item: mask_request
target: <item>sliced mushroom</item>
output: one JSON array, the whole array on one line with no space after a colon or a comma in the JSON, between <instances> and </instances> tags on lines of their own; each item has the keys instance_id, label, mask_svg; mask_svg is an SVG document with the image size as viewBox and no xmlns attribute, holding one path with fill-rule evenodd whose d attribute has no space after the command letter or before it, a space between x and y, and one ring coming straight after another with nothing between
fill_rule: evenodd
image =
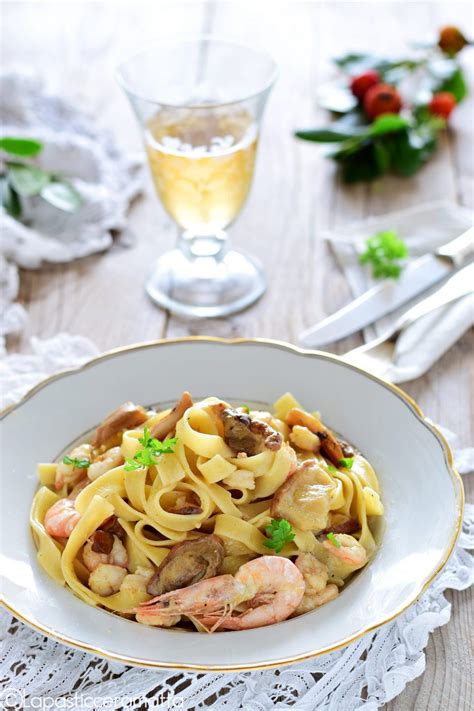
<instances>
[{"instance_id":1,"label":"sliced mushroom","mask_svg":"<svg viewBox=\"0 0 474 711\"><path fill-rule=\"evenodd\" d=\"M180 399L173 408L169 414L164 417L153 426L151 430L151 436L159 440L163 440L168 435L175 429L177 423L182 417L188 408L192 407L193 403L190 393L186 391L184 391Z\"/></svg>"},{"instance_id":2,"label":"sliced mushroom","mask_svg":"<svg viewBox=\"0 0 474 711\"><path fill-rule=\"evenodd\" d=\"M100 530L109 532L113 534L123 541L126 537L126 533L118 521L118 516L112 515L101 524Z\"/></svg>"},{"instance_id":3,"label":"sliced mushroom","mask_svg":"<svg viewBox=\"0 0 474 711\"><path fill-rule=\"evenodd\" d=\"M202 509L194 498L193 496L189 501L184 494L177 497L175 504L171 507L169 509L170 512L182 515L189 515L198 514L202 513Z\"/></svg>"},{"instance_id":4,"label":"sliced mushroom","mask_svg":"<svg viewBox=\"0 0 474 711\"><path fill-rule=\"evenodd\" d=\"M347 456L352 456L353 452L349 445L345 442L338 440L334 434L329 429L325 427L317 417L298 408L292 408L288 413L286 417L286 422L290 427L298 426L305 427L318 436L321 443L321 452L337 466L340 460Z\"/></svg>"},{"instance_id":5,"label":"sliced mushroom","mask_svg":"<svg viewBox=\"0 0 474 711\"><path fill-rule=\"evenodd\" d=\"M328 518L327 526L322 533L337 533L352 534L360 529L360 525L357 520L345 515L345 514L330 512Z\"/></svg>"},{"instance_id":6,"label":"sliced mushroom","mask_svg":"<svg viewBox=\"0 0 474 711\"><path fill-rule=\"evenodd\" d=\"M271 507L271 516L278 519L286 519L293 525L301 530L319 532L327 526L330 503L330 494L335 485L331 478L318 464L316 460L305 460L296 470L282 485L274 494Z\"/></svg>"},{"instance_id":7,"label":"sliced mushroom","mask_svg":"<svg viewBox=\"0 0 474 711\"><path fill-rule=\"evenodd\" d=\"M96 431L92 439L92 445L97 448L116 434L123 430L143 424L149 418L144 408L131 402L125 402L106 417Z\"/></svg>"},{"instance_id":8,"label":"sliced mushroom","mask_svg":"<svg viewBox=\"0 0 474 711\"><path fill-rule=\"evenodd\" d=\"M215 405L214 411L222 421L224 426L224 440L235 453L239 453L243 452L249 456L253 456L267 449L274 451L281 449L283 440L281 434L271 427L268 423L252 418L248 415L231 408L227 408L223 405Z\"/></svg>"},{"instance_id":9,"label":"sliced mushroom","mask_svg":"<svg viewBox=\"0 0 474 711\"><path fill-rule=\"evenodd\" d=\"M203 579L213 577L216 573L224 558L224 546L220 538L214 535L207 535L196 539L183 542L174 546L171 550L149 582L147 588L148 593L155 596L177 589L189 586Z\"/></svg>"}]
</instances>

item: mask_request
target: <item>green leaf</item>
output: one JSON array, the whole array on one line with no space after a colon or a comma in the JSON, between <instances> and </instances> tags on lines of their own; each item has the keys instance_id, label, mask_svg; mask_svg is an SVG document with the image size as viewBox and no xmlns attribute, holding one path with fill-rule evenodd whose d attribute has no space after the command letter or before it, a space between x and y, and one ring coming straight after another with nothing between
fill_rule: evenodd
<instances>
[{"instance_id":1,"label":"green leaf","mask_svg":"<svg viewBox=\"0 0 474 711\"><path fill-rule=\"evenodd\" d=\"M285 519L272 519L270 525L265 528L265 531L269 537L269 539L263 543L267 548L274 549L277 554L283 549L286 544L294 540L295 536L290 522Z\"/></svg>"},{"instance_id":2,"label":"green leaf","mask_svg":"<svg viewBox=\"0 0 474 711\"><path fill-rule=\"evenodd\" d=\"M341 142L353 137L356 135L353 131L348 131L336 130L328 128L329 129L325 129L303 130L294 132L296 137L309 141L326 143L331 142Z\"/></svg>"},{"instance_id":3,"label":"green leaf","mask_svg":"<svg viewBox=\"0 0 474 711\"><path fill-rule=\"evenodd\" d=\"M11 186L6 175L2 175L0 178L0 183L1 205L9 215L15 218L19 218L21 214L21 205L19 197L16 191Z\"/></svg>"},{"instance_id":4,"label":"green leaf","mask_svg":"<svg viewBox=\"0 0 474 711\"><path fill-rule=\"evenodd\" d=\"M9 181L16 192L23 196L32 196L40 193L44 186L46 186L50 179L49 174L36 166L26 165L18 163L8 162L7 165Z\"/></svg>"},{"instance_id":5,"label":"green leaf","mask_svg":"<svg viewBox=\"0 0 474 711\"><path fill-rule=\"evenodd\" d=\"M439 91L443 91L452 93L458 103L464 99L468 92L468 90L462 69L458 66L453 74L442 82L437 89Z\"/></svg>"},{"instance_id":6,"label":"green leaf","mask_svg":"<svg viewBox=\"0 0 474 711\"><path fill-rule=\"evenodd\" d=\"M13 155L28 157L33 157L37 155L41 152L43 145L40 141L33 139L13 137L4 137L0 139L0 149Z\"/></svg>"},{"instance_id":7,"label":"green leaf","mask_svg":"<svg viewBox=\"0 0 474 711\"><path fill-rule=\"evenodd\" d=\"M351 469L353 464L354 458L355 457L347 457L339 460L338 463L339 466L344 468Z\"/></svg>"},{"instance_id":8,"label":"green leaf","mask_svg":"<svg viewBox=\"0 0 474 711\"><path fill-rule=\"evenodd\" d=\"M341 544L339 540L338 540L333 532L331 532L326 535L327 539L337 548L341 548Z\"/></svg>"},{"instance_id":9,"label":"green leaf","mask_svg":"<svg viewBox=\"0 0 474 711\"><path fill-rule=\"evenodd\" d=\"M372 268L372 274L374 278L398 278L401 272L402 266L400 261L408 256L408 250L405 243L400 239L395 231L388 230L379 232L366 240L366 250L359 257L360 264L371 264ZM339 460L338 465L341 466L351 468L353 463L353 456Z\"/></svg>"},{"instance_id":10,"label":"green leaf","mask_svg":"<svg viewBox=\"0 0 474 711\"><path fill-rule=\"evenodd\" d=\"M41 197L46 201L58 209L68 212L75 212L82 204L82 198L73 185L66 181L56 179L44 185L41 190Z\"/></svg>"},{"instance_id":11,"label":"green leaf","mask_svg":"<svg viewBox=\"0 0 474 711\"><path fill-rule=\"evenodd\" d=\"M86 458L72 458L66 455L63 459L63 463L67 465L73 466L74 468L85 469L90 466L90 460Z\"/></svg>"},{"instance_id":12,"label":"green leaf","mask_svg":"<svg viewBox=\"0 0 474 711\"><path fill-rule=\"evenodd\" d=\"M340 163L342 180L348 184L354 183L360 181L373 180L383 175L385 171L381 163L380 156L372 141L360 146L349 153L335 154L333 157Z\"/></svg>"},{"instance_id":13,"label":"green leaf","mask_svg":"<svg viewBox=\"0 0 474 711\"><path fill-rule=\"evenodd\" d=\"M369 127L367 130L367 135L375 137L376 136L381 136L385 134L397 132L405 128L409 125L409 122L398 114L387 113L376 118L374 122Z\"/></svg>"}]
</instances>

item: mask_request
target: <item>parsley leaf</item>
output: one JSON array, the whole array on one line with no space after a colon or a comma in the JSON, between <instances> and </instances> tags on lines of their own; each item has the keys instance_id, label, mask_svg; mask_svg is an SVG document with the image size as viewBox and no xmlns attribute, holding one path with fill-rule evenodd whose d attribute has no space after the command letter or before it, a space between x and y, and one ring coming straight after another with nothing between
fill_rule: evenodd
<instances>
[{"instance_id":1,"label":"parsley leaf","mask_svg":"<svg viewBox=\"0 0 474 711\"><path fill-rule=\"evenodd\" d=\"M283 549L286 544L292 541L295 537L291 524L287 519L272 519L271 524L265 528L265 531L270 538L263 544L267 547L273 549L278 553Z\"/></svg>"},{"instance_id":2,"label":"parsley leaf","mask_svg":"<svg viewBox=\"0 0 474 711\"><path fill-rule=\"evenodd\" d=\"M337 468L333 465L332 464L328 464L327 467L330 472L337 472Z\"/></svg>"},{"instance_id":3,"label":"parsley leaf","mask_svg":"<svg viewBox=\"0 0 474 711\"><path fill-rule=\"evenodd\" d=\"M354 461L354 457L346 457L348 458L343 458L338 461L338 465L341 467L348 468L346 469L351 469Z\"/></svg>"},{"instance_id":4,"label":"parsley leaf","mask_svg":"<svg viewBox=\"0 0 474 711\"><path fill-rule=\"evenodd\" d=\"M333 532L331 532L327 534L327 539L337 548L341 548L341 544Z\"/></svg>"},{"instance_id":5,"label":"parsley leaf","mask_svg":"<svg viewBox=\"0 0 474 711\"><path fill-rule=\"evenodd\" d=\"M145 426L143 436L138 439L143 448L135 453L134 458L126 458L125 471L133 471L144 467L148 467L157 463L157 460L160 455L174 452L174 448L177 442L177 438L169 438L163 442L151 437L150 431Z\"/></svg>"},{"instance_id":6,"label":"parsley leaf","mask_svg":"<svg viewBox=\"0 0 474 711\"><path fill-rule=\"evenodd\" d=\"M90 460L84 458L82 459L72 458L66 455L63 459L63 464L70 465L76 468L81 469L87 469L90 465Z\"/></svg>"},{"instance_id":7,"label":"parsley leaf","mask_svg":"<svg viewBox=\"0 0 474 711\"><path fill-rule=\"evenodd\" d=\"M400 239L395 231L391 230L387 230L378 233L366 240L366 250L359 257L360 264L371 264L373 278L389 278L398 279L402 269L402 265L398 262L408 256L408 249L405 243Z\"/></svg>"}]
</instances>

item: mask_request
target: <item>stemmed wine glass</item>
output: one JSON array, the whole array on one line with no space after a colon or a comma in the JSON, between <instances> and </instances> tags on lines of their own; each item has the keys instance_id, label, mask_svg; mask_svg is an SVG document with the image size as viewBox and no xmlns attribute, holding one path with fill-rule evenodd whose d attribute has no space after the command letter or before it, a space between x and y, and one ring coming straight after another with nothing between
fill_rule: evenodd
<instances>
[{"instance_id":1,"label":"stemmed wine glass","mask_svg":"<svg viewBox=\"0 0 474 711\"><path fill-rule=\"evenodd\" d=\"M177 39L161 41L141 50L119 66L118 76L142 128L152 177L162 204L181 229L178 242L173 250L159 257L146 282L146 291L155 303L177 314L198 317L226 316L245 308L261 296L265 289L265 280L261 266L255 258L229 248L226 229L237 217L248 195L253 176L259 132L266 101L276 78L276 64L269 55L246 45L209 35L199 35Z\"/></svg>"}]
</instances>

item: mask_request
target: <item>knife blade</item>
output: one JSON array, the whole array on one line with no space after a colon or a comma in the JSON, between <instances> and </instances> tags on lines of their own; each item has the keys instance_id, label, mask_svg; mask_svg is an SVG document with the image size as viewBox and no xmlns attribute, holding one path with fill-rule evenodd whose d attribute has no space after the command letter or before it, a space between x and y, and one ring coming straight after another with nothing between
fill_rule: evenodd
<instances>
[{"instance_id":1,"label":"knife blade","mask_svg":"<svg viewBox=\"0 0 474 711\"><path fill-rule=\"evenodd\" d=\"M467 261L473 253L474 241L474 228L470 228L463 234L439 248L435 253L425 255L409 264L403 271L398 281L387 279L372 288L335 313L300 334L300 343L306 347L315 348L341 339L358 331L394 310L447 276Z\"/></svg>"}]
</instances>

